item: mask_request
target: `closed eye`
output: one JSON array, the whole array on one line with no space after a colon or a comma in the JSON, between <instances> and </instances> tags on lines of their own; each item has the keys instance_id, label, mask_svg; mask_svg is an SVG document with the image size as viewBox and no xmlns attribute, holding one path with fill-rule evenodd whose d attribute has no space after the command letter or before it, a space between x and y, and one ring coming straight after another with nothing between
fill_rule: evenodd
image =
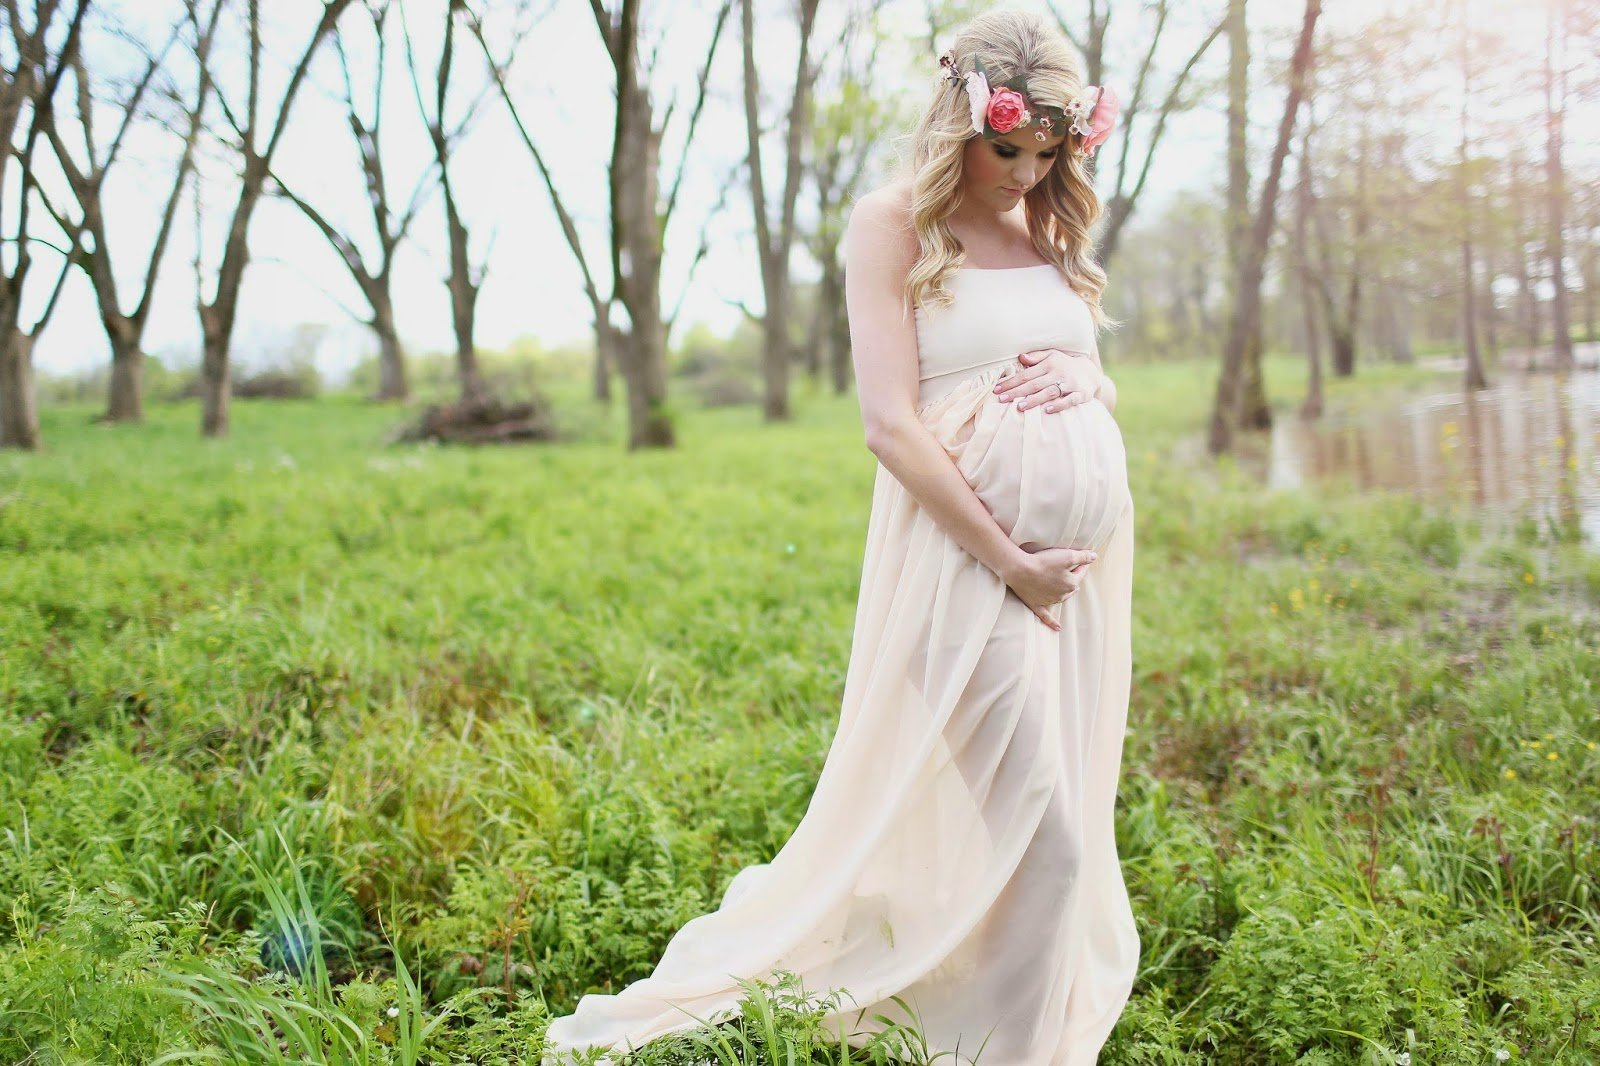
<instances>
[{"instance_id":1,"label":"closed eye","mask_svg":"<svg viewBox=\"0 0 1600 1066\"><path fill-rule=\"evenodd\" d=\"M1010 159L1015 157L1017 153L1016 149L1007 149L997 146L996 150L1000 157L1006 159ZM1047 159L1054 159L1059 152L1059 148L1040 153L1041 157Z\"/></svg>"}]
</instances>

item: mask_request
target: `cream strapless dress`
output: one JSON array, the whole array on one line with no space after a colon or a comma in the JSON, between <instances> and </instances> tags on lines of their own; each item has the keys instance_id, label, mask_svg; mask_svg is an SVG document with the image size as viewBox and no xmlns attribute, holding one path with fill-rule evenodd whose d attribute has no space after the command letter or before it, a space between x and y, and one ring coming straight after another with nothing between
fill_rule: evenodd
<instances>
[{"instance_id":1,"label":"cream strapless dress","mask_svg":"<svg viewBox=\"0 0 1600 1066\"><path fill-rule=\"evenodd\" d=\"M740 979L793 971L809 993L843 988L845 1009L828 1019L830 1029L863 1036L881 1028L877 1014L920 1026L937 1061L985 1066L1090 1066L1130 996L1141 950L1112 832L1130 685L1133 513L1121 433L1109 410L1096 399L1055 414L998 402L991 388L1022 351L1048 347L1088 352L1094 338L1088 309L1054 266L1013 269L958 269L950 283L954 304L916 315L921 380L918 415L1014 542L1029 547L1057 545L1098 550L1081 589L1056 608L1062 631L1047 628L999 577L950 539L880 463L876 472L841 716L807 811L778 854L733 876L716 911L694 918L674 934L652 974L611 995L590 994L548 1027L545 1065L564 1063L586 1047L622 1050L736 1009Z\"/></svg>"}]
</instances>

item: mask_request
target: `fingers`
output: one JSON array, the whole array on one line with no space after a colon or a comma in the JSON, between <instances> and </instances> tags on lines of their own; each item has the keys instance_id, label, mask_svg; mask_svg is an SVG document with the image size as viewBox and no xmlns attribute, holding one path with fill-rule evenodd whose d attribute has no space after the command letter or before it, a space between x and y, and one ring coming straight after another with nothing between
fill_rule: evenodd
<instances>
[{"instance_id":1,"label":"fingers","mask_svg":"<svg viewBox=\"0 0 1600 1066\"><path fill-rule=\"evenodd\" d=\"M1029 393L1040 387L1035 380L1046 372L1046 368L1030 367L1022 370L1014 371L1001 378L996 384L993 391L1000 396L1001 402L1008 402L1019 395L1024 395L1028 393L1019 391L1026 388Z\"/></svg>"},{"instance_id":2,"label":"fingers","mask_svg":"<svg viewBox=\"0 0 1600 1066\"><path fill-rule=\"evenodd\" d=\"M1016 401L1017 410L1029 409L1047 400L1053 402L1061 401L1056 387L1057 379L1053 377L1046 378L1042 370L1038 374L1006 386L1006 391L1000 395L1001 402ZM1070 396L1074 393L1069 391L1066 395Z\"/></svg>"},{"instance_id":3,"label":"fingers","mask_svg":"<svg viewBox=\"0 0 1600 1066\"><path fill-rule=\"evenodd\" d=\"M1042 409L1047 413L1052 413L1065 410L1093 399L1093 394L1082 388L1069 391L1066 396L1054 401L1045 404Z\"/></svg>"}]
</instances>

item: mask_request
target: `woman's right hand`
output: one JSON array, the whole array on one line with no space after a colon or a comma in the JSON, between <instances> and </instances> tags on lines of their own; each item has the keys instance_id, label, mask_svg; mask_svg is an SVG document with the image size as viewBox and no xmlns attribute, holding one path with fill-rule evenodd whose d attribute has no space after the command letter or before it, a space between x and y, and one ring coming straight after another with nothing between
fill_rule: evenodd
<instances>
[{"instance_id":1,"label":"woman's right hand","mask_svg":"<svg viewBox=\"0 0 1600 1066\"><path fill-rule=\"evenodd\" d=\"M1059 547L1049 547L1027 552L1005 579L1007 584L1017 595L1047 626L1056 631L1061 629L1055 606L1077 591L1086 576L1085 567L1099 557L1093 550Z\"/></svg>"}]
</instances>

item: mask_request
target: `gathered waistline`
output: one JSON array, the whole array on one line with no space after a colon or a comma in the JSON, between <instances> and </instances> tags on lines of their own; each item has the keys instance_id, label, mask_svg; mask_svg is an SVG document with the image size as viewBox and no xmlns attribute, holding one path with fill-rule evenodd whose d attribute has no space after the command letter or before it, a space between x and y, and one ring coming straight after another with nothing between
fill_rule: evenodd
<instances>
[{"instance_id":1,"label":"gathered waistline","mask_svg":"<svg viewBox=\"0 0 1600 1066\"><path fill-rule=\"evenodd\" d=\"M988 364L980 364L975 368L962 368L973 372L959 380L941 395L918 406L916 412L919 416L948 400L973 384L980 381L991 382L998 379L1006 368L1021 369L1022 363L1018 357L1014 356ZM962 372L958 370L919 379L919 387L922 382Z\"/></svg>"}]
</instances>

